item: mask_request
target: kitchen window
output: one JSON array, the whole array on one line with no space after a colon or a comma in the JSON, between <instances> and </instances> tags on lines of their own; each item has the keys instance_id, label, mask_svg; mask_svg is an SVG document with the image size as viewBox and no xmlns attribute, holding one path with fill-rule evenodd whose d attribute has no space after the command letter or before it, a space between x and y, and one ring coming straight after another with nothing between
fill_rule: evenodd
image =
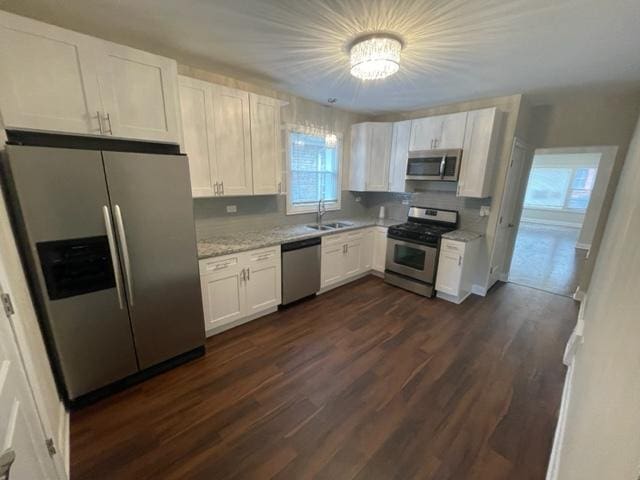
<instances>
[{"instance_id":1,"label":"kitchen window","mask_svg":"<svg viewBox=\"0 0 640 480\"><path fill-rule=\"evenodd\" d=\"M587 209L597 174L597 167L533 167L530 174L524 205L525 208L577 211L583 212Z\"/></svg>"},{"instance_id":2,"label":"kitchen window","mask_svg":"<svg viewBox=\"0 0 640 480\"><path fill-rule=\"evenodd\" d=\"M316 211L320 200L324 200L327 210L340 210L341 180L340 172L342 143L340 136L328 133L312 133L291 129L288 134L287 214L307 213Z\"/></svg>"}]
</instances>

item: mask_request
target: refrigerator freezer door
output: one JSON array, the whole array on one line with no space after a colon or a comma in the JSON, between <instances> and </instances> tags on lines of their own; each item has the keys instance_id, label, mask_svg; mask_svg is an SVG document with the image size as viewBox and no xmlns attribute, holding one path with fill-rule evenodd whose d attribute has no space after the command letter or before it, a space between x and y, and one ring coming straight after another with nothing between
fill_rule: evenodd
<instances>
[{"instance_id":1,"label":"refrigerator freezer door","mask_svg":"<svg viewBox=\"0 0 640 480\"><path fill-rule=\"evenodd\" d=\"M137 366L127 307L120 303L109 245L108 228L114 228L105 221L104 206L109 206L101 152L81 150L7 145L7 160L11 179L12 203L17 203L18 223L32 287L50 349L54 355L58 373L62 376L68 396L72 399L136 372Z\"/></svg>"},{"instance_id":2,"label":"refrigerator freezer door","mask_svg":"<svg viewBox=\"0 0 640 480\"><path fill-rule=\"evenodd\" d=\"M137 354L140 367L145 368L204 345L204 321L200 288L192 201L187 157L183 156L109 152L104 151L103 155L110 199L113 210L120 255Z\"/></svg>"}]
</instances>

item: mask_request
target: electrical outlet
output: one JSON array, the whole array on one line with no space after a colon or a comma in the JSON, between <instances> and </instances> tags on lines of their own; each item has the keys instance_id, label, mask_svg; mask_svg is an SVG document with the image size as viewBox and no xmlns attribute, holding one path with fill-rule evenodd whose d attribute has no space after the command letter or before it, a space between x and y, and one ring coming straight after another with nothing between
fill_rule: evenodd
<instances>
[{"instance_id":1,"label":"electrical outlet","mask_svg":"<svg viewBox=\"0 0 640 480\"><path fill-rule=\"evenodd\" d=\"M478 214L482 217L491 215L490 214L490 206L481 206L480 210L480 214Z\"/></svg>"},{"instance_id":2,"label":"electrical outlet","mask_svg":"<svg viewBox=\"0 0 640 480\"><path fill-rule=\"evenodd\" d=\"M361 198L360 196L356 196L355 199L355 201L359 203L360 201L361 203Z\"/></svg>"},{"instance_id":3,"label":"electrical outlet","mask_svg":"<svg viewBox=\"0 0 640 480\"><path fill-rule=\"evenodd\" d=\"M226 212L229 213L237 213L237 206L235 205L227 205L226 208Z\"/></svg>"},{"instance_id":4,"label":"electrical outlet","mask_svg":"<svg viewBox=\"0 0 640 480\"><path fill-rule=\"evenodd\" d=\"M403 199L402 201L402 205L409 205L409 203L410 203L408 199Z\"/></svg>"}]
</instances>

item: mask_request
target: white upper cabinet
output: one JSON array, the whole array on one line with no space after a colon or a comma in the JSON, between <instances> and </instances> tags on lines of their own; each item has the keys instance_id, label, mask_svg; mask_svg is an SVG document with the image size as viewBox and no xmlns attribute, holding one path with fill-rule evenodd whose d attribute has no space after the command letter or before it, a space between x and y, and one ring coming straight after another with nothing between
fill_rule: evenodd
<instances>
[{"instance_id":1,"label":"white upper cabinet","mask_svg":"<svg viewBox=\"0 0 640 480\"><path fill-rule=\"evenodd\" d=\"M282 157L280 145L280 101L239 90L180 76L180 101L184 151L188 155L191 175L193 197L214 196L240 196L258 194L276 194L282 192Z\"/></svg>"},{"instance_id":2,"label":"white upper cabinet","mask_svg":"<svg viewBox=\"0 0 640 480\"><path fill-rule=\"evenodd\" d=\"M463 147L467 116L467 112L461 112L459 113L416 119L412 121L410 145L410 150L414 151L421 150L446 149L458 149Z\"/></svg>"},{"instance_id":3,"label":"white upper cabinet","mask_svg":"<svg viewBox=\"0 0 640 480\"><path fill-rule=\"evenodd\" d=\"M411 120L394 122L393 127L389 172L389 182L388 191L393 192L405 192L405 181L409 148L409 144L411 131Z\"/></svg>"},{"instance_id":4,"label":"white upper cabinet","mask_svg":"<svg viewBox=\"0 0 640 480\"><path fill-rule=\"evenodd\" d=\"M97 42L86 36L4 12L0 12L0 107L5 127L44 130L99 135L101 131L98 116L102 109L97 78L96 55Z\"/></svg>"},{"instance_id":5,"label":"white upper cabinet","mask_svg":"<svg viewBox=\"0 0 640 480\"><path fill-rule=\"evenodd\" d=\"M492 195L493 178L497 156L497 146L499 139L501 113L495 107L468 112L467 126L464 141L460 175L456 194L461 197L468 197L485 198Z\"/></svg>"},{"instance_id":6,"label":"white upper cabinet","mask_svg":"<svg viewBox=\"0 0 640 480\"><path fill-rule=\"evenodd\" d=\"M104 110L103 127L106 133L118 137L169 142L178 142L177 93L177 65L174 60L108 42L101 42L98 58L100 87Z\"/></svg>"},{"instance_id":7,"label":"white upper cabinet","mask_svg":"<svg viewBox=\"0 0 640 480\"><path fill-rule=\"evenodd\" d=\"M385 123L368 122L352 125L351 134L351 150L349 184L350 190L359 191L387 191L389 183L389 168L392 131L392 123Z\"/></svg>"},{"instance_id":8,"label":"white upper cabinet","mask_svg":"<svg viewBox=\"0 0 640 480\"><path fill-rule=\"evenodd\" d=\"M252 171L252 162L249 93L221 86L210 84L213 98L214 118L214 133L217 162L217 177L214 181L218 195L249 195L253 194Z\"/></svg>"},{"instance_id":9,"label":"white upper cabinet","mask_svg":"<svg viewBox=\"0 0 640 480\"><path fill-rule=\"evenodd\" d=\"M214 135L214 126L212 100L209 84L186 77L180 77L179 81L180 103L183 132L183 146L188 155L192 193L194 197L206 197L215 195L214 180L217 176L216 167L216 147Z\"/></svg>"},{"instance_id":10,"label":"white upper cabinet","mask_svg":"<svg viewBox=\"0 0 640 480\"><path fill-rule=\"evenodd\" d=\"M177 69L175 61L15 15L0 12L0 107L5 127L84 134L109 135L126 138L179 143L177 103Z\"/></svg>"},{"instance_id":11,"label":"white upper cabinet","mask_svg":"<svg viewBox=\"0 0 640 480\"><path fill-rule=\"evenodd\" d=\"M251 131L251 148L253 172L253 194L276 194L282 192L282 153L280 145L280 101L278 100L250 93Z\"/></svg>"}]
</instances>

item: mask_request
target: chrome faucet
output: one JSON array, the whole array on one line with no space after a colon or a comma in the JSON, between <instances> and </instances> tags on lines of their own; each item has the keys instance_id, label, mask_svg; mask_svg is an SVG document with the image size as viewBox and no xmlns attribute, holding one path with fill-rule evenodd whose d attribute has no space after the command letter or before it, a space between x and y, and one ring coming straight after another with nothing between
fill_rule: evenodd
<instances>
[{"instance_id":1,"label":"chrome faucet","mask_svg":"<svg viewBox=\"0 0 640 480\"><path fill-rule=\"evenodd\" d=\"M318 225L322 225L322 219L326 212L326 209L325 204L323 199L318 200L317 217L317 223Z\"/></svg>"}]
</instances>

